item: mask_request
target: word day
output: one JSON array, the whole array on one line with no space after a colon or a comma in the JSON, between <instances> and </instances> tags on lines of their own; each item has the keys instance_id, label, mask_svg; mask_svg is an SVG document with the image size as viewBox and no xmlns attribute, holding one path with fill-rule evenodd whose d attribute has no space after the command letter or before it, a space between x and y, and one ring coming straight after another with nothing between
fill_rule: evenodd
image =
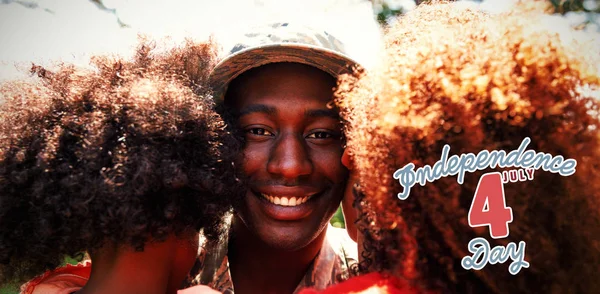
<instances>
[{"instance_id":1,"label":"word day","mask_svg":"<svg viewBox=\"0 0 600 294\"><path fill-rule=\"evenodd\" d=\"M489 264L504 263L510 258L514 261L508 267L510 274L515 275L523 268L529 268L529 263L524 260L526 243L524 241L520 241L518 247L515 242L510 242L506 247L498 246L491 248L489 242L483 238L479 237L471 240L468 245L469 252L473 253L473 256L467 256L462 259L461 262L462 267L468 270L470 269L479 270L483 269L485 265Z\"/></svg>"}]
</instances>

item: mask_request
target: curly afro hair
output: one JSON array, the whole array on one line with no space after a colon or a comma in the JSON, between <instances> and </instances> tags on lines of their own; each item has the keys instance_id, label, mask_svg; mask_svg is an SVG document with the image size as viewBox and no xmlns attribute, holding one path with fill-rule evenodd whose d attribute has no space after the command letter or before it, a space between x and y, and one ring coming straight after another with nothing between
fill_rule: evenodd
<instances>
[{"instance_id":1,"label":"curly afro hair","mask_svg":"<svg viewBox=\"0 0 600 294\"><path fill-rule=\"evenodd\" d=\"M531 293L595 293L600 287L600 122L598 110L600 87L598 40L577 31L549 28L555 18L544 13L545 3L520 4L514 11L492 16L459 3L438 3L421 6L404 16L387 32L385 57L380 66L372 71L342 78L336 95L346 126L349 150L360 182L355 203L361 215L357 224L365 239L362 270L385 271L408 280L424 290L445 293ZM516 150L525 137L531 137L530 149L575 159L579 164L574 175L567 177L538 170L533 181L505 184L506 205L512 207L514 217L508 238L490 240L488 228L470 228L467 216L480 176L489 170L468 174L461 186L453 176L413 188L407 201L396 198L403 189L392 176L396 170L411 162L417 167L435 164L440 158L443 145L450 144L452 154L477 153L482 150ZM485 237L492 246L524 241L528 244L525 259L531 266L512 276L507 269L508 264L487 265L483 270L464 270L460 265L461 258L472 255L467 250L468 241L476 237Z\"/></svg>"},{"instance_id":2,"label":"curly afro hair","mask_svg":"<svg viewBox=\"0 0 600 294\"><path fill-rule=\"evenodd\" d=\"M170 234L179 234L191 227L202 231L209 239L220 235L223 215L230 210L230 198L240 186L234 174L232 160L239 145L222 119L215 111L211 94L206 79L216 60L216 46L211 42L186 44L172 49L159 51L155 42L142 40L133 59L103 56L92 59L93 69L85 70L64 64L54 72L34 65L31 72L38 77L37 82L13 82L2 84L0 95L3 99L0 112L0 280L24 280L60 265L65 256L96 249L109 242L143 250L146 242L163 240Z\"/></svg>"}]
</instances>

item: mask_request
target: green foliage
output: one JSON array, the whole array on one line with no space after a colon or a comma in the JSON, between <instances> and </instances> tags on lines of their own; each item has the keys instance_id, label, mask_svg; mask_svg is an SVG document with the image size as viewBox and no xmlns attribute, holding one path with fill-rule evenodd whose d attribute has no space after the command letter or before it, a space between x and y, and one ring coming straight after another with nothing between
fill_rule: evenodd
<instances>
[{"instance_id":1,"label":"green foliage","mask_svg":"<svg viewBox=\"0 0 600 294\"><path fill-rule=\"evenodd\" d=\"M332 226L340 228L345 228L344 220L341 208L341 205L336 212L331 220L331 222Z\"/></svg>"},{"instance_id":2,"label":"green foliage","mask_svg":"<svg viewBox=\"0 0 600 294\"><path fill-rule=\"evenodd\" d=\"M600 0L548 0L554 6L555 12L563 15L569 12L587 12L600 13ZM371 0L374 6L377 19L382 26L386 26L389 19L407 12L402 8L396 9L391 9L387 0ZM417 5L430 2L430 0L414 0ZM480 0L470 0L477 2L483 2ZM456 0L447 0L451 2Z\"/></svg>"},{"instance_id":3,"label":"green foliage","mask_svg":"<svg viewBox=\"0 0 600 294\"><path fill-rule=\"evenodd\" d=\"M0 289L0 294L18 294L19 292L19 286L15 284L11 284L7 285L3 285Z\"/></svg>"},{"instance_id":4,"label":"green foliage","mask_svg":"<svg viewBox=\"0 0 600 294\"><path fill-rule=\"evenodd\" d=\"M579 12L577 11L586 12L591 12L600 13L600 6L599 1L595 0L596 3L595 8L591 10L586 8L586 5L584 5L584 2L593 2L595 1L578 0L549 0L553 5L555 9L555 13L564 14L571 11Z\"/></svg>"},{"instance_id":5,"label":"green foliage","mask_svg":"<svg viewBox=\"0 0 600 294\"><path fill-rule=\"evenodd\" d=\"M383 26L387 25L387 20L390 18L404 13L404 11L402 8L396 9L391 9L388 4L385 2L381 4L381 10L377 12L377 21Z\"/></svg>"},{"instance_id":6,"label":"green foliage","mask_svg":"<svg viewBox=\"0 0 600 294\"><path fill-rule=\"evenodd\" d=\"M79 253L74 256L65 256L65 259L62 265L63 266L67 265L65 264L70 264L74 265L82 261L86 258L86 254L83 252Z\"/></svg>"}]
</instances>

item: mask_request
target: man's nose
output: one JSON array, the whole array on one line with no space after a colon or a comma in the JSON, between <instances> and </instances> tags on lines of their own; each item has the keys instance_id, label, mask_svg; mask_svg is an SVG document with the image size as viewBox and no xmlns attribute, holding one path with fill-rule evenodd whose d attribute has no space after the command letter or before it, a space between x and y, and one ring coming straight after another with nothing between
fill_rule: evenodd
<instances>
[{"instance_id":1,"label":"man's nose","mask_svg":"<svg viewBox=\"0 0 600 294\"><path fill-rule=\"evenodd\" d=\"M303 137L291 134L287 134L280 138L272 149L267 167L267 171L272 174L277 174L289 179L294 179L300 176L312 174L313 166L305 141Z\"/></svg>"}]
</instances>

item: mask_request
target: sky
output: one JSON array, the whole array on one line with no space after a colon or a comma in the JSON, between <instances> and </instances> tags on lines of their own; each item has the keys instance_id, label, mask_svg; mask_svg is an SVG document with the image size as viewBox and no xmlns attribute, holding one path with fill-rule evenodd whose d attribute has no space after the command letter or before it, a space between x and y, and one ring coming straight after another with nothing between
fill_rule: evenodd
<instances>
[{"instance_id":1,"label":"sky","mask_svg":"<svg viewBox=\"0 0 600 294\"><path fill-rule=\"evenodd\" d=\"M169 37L167 44L175 44L187 37L201 41L213 34L222 45L227 47L235 33L267 20L300 22L327 28L328 32L336 36L344 42L358 61L368 63L378 48L380 30L375 20L371 3L365 0L225 0L171 0L167 1L151 0L103 0L107 9L115 9L117 15L101 10L90 0L0 0L0 77L0 81L25 75L21 72L30 66L32 61L44 65L50 65L59 61L71 62L83 66L89 65L89 57L98 54L116 54L124 56L130 55L140 33L158 39ZM129 27L121 27L118 20Z\"/></svg>"},{"instance_id":2,"label":"sky","mask_svg":"<svg viewBox=\"0 0 600 294\"><path fill-rule=\"evenodd\" d=\"M379 53L381 33L376 21L372 2L365 0L166 0L103 0L104 5L111 10L115 10L116 14L99 9L91 0L0 0L0 80L12 79L26 76L25 72L33 62L47 66L62 60L82 66L89 66L89 57L99 54L115 54L125 56L131 55L140 33L161 40L167 47L189 38L201 41L212 35L226 48L231 45L236 35L254 25L274 21L296 22L323 28L344 42L351 56L367 68L374 63ZM547 19L549 29L565 30L568 26L583 22L591 16L572 13L561 19L555 16ZM508 10L516 0L486 0L477 4L482 9L494 13ZM414 0L373 0L376 4L386 2L391 8L409 10L415 7ZM597 24L589 26L590 30L600 31L598 15L594 15ZM597 0L587 0L588 5L597 5ZM128 26L121 27L119 20Z\"/></svg>"}]
</instances>

